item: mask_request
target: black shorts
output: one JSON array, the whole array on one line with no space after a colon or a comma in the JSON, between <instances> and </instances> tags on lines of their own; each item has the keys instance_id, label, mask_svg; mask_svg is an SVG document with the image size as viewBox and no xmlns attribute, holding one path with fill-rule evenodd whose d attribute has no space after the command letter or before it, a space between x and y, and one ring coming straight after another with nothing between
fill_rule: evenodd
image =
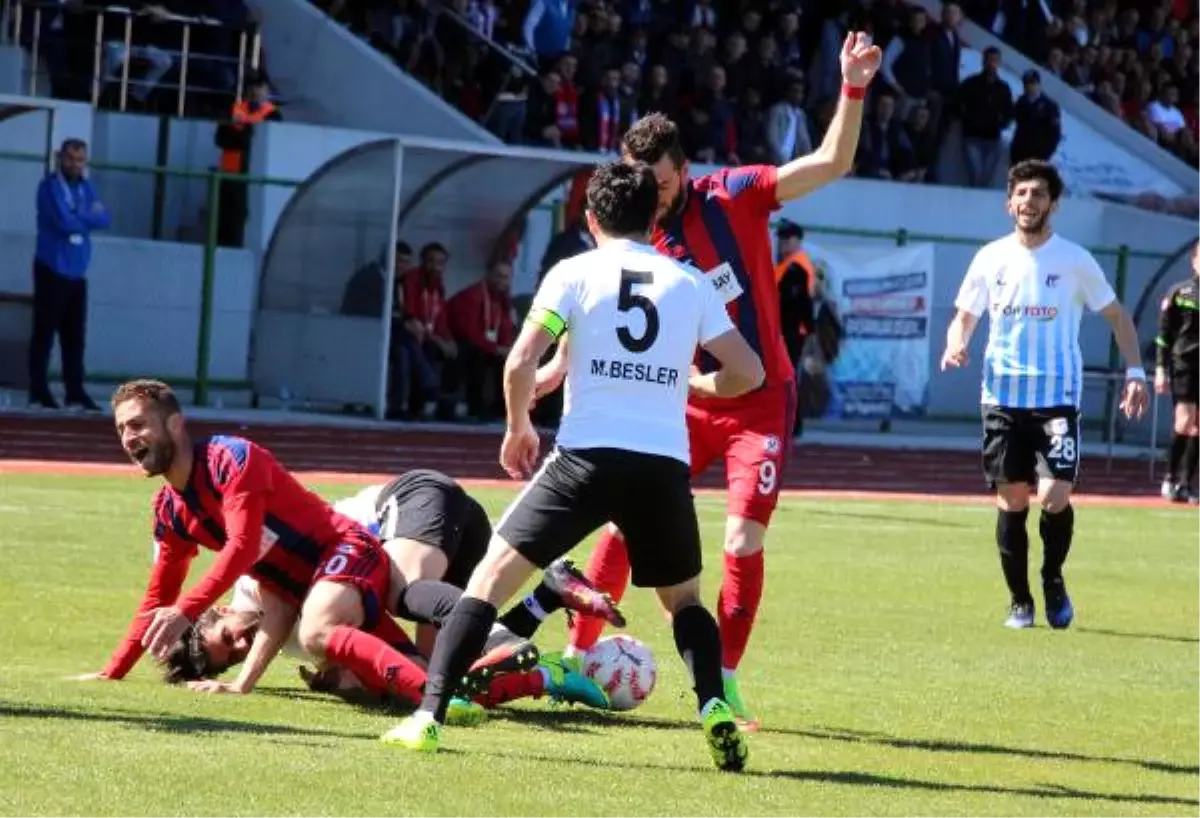
<instances>
[{"instance_id":1,"label":"black shorts","mask_svg":"<svg viewBox=\"0 0 1200 818\"><path fill-rule=\"evenodd\" d=\"M385 542L392 539L409 539L444 551L449 564L442 581L464 589L474 569L486 553L492 532L487 513L479 503L468 495L458 483L447 475L431 470L412 470L393 480L384 487L376 502L380 539Z\"/></svg>"},{"instance_id":2,"label":"black shorts","mask_svg":"<svg viewBox=\"0 0 1200 818\"><path fill-rule=\"evenodd\" d=\"M1191 404L1200 403L1200 379L1195 371L1174 369L1171 374L1170 381L1171 393L1176 404L1184 403Z\"/></svg>"},{"instance_id":3,"label":"black shorts","mask_svg":"<svg viewBox=\"0 0 1200 818\"><path fill-rule=\"evenodd\" d=\"M601 525L611 522L619 527L627 544L633 585L658 588L676 585L698 576L701 569L701 543L687 464L672 458L609 448L590 449L554 450L497 524L497 534L532 563L543 568L566 553Z\"/></svg>"},{"instance_id":4,"label":"black shorts","mask_svg":"<svg viewBox=\"0 0 1200 818\"><path fill-rule=\"evenodd\" d=\"M1077 407L1070 406L1030 409L985 406L983 412L983 437L982 464L989 487L994 488L1001 483L1026 483L1035 485L1040 477L1073 483L1077 480L1080 456L1079 413Z\"/></svg>"}]
</instances>

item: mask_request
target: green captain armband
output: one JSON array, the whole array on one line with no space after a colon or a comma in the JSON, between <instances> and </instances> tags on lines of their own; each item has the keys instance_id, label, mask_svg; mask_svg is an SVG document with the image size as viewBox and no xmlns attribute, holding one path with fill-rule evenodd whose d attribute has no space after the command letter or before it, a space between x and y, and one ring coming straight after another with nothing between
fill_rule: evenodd
<instances>
[{"instance_id":1,"label":"green captain armband","mask_svg":"<svg viewBox=\"0 0 1200 818\"><path fill-rule=\"evenodd\" d=\"M555 312L541 307L533 307L527 315L526 321L537 325L546 331L556 340L564 334L567 328L566 321Z\"/></svg>"}]
</instances>

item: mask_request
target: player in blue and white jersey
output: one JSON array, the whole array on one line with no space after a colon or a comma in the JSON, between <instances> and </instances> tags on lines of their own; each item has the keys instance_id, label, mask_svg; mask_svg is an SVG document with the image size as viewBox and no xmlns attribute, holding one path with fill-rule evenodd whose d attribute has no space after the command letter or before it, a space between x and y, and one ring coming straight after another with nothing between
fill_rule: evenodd
<instances>
[{"instance_id":1,"label":"player in blue and white jersey","mask_svg":"<svg viewBox=\"0 0 1200 818\"><path fill-rule=\"evenodd\" d=\"M1049 162L1031 160L1018 163L1008 173L1007 208L1015 223L1014 232L979 249L969 268L955 303L957 312L948 329L942 368L964 366L971 336L984 312L989 314L989 333L983 364L983 467L990 486L996 491L998 510L996 536L1002 569L1012 599L1006 627L1026 628L1034 625L1034 605L1027 574L1029 541L1025 523L1034 490L1042 510L1039 525L1043 548L1042 580L1047 622L1054 628L1067 628L1075 615L1061 572L1074 536L1074 510L1069 500L1079 467L1079 410L1083 389L1083 366L1078 334L1084 308L1100 314L1110 323L1127 368L1120 409L1130 418L1140 418L1147 406L1148 392L1134 325L1092 255L1084 248L1054 233L1049 222L1064 188L1060 175Z\"/></svg>"}]
</instances>

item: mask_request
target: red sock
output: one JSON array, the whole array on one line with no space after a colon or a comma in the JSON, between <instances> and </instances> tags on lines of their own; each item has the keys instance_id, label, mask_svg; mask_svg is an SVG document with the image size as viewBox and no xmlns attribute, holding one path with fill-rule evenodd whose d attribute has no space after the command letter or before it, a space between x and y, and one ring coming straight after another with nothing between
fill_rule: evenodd
<instances>
[{"instance_id":1,"label":"red sock","mask_svg":"<svg viewBox=\"0 0 1200 818\"><path fill-rule=\"evenodd\" d=\"M411 651L415 653L415 647L410 638L400 625L389 614L381 613L375 626L370 632L392 647L403 653Z\"/></svg>"},{"instance_id":2,"label":"red sock","mask_svg":"<svg viewBox=\"0 0 1200 818\"><path fill-rule=\"evenodd\" d=\"M367 688L374 692L387 692L419 706L426 677L425 671L409 659L375 635L347 626L334 628L325 646L325 655L329 661L353 672Z\"/></svg>"},{"instance_id":3,"label":"red sock","mask_svg":"<svg viewBox=\"0 0 1200 818\"><path fill-rule=\"evenodd\" d=\"M489 709L494 708L504 703L524 698L537 698L545 694L545 679L541 671L536 668L527 672L503 674L493 679L484 693L475 697L474 701Z\"/></svg>"},{"instance_id":4,"label":"red sock","mask_svg":"<svg viewBox=\"0 0 1200 818\"><path fill-rule=\"evenodd\" d=\"M619 533L613 534L611 528L605 527L584 571L585 575L602 591L608 593L615 602L620 602L629 582L630 566L626 543ZM569 645L580 651L587 651L597 642L606 623L600 618L585 616L576 616L570 632Z\"/></svg>"},{"instance_id":5,"label":"red sock","mask_svg":"<svg viewBox=\"0 0 1200 818\"><path fill-rule=\"evenodd\" d=\"M764 578L764 553L760 551L751 555L739 557L728 553L724 553L724 572L718 604L718 618L722 649L722 668L731 671L736 670L746 650L763 592Z\"/></svg>"}]
</instances>

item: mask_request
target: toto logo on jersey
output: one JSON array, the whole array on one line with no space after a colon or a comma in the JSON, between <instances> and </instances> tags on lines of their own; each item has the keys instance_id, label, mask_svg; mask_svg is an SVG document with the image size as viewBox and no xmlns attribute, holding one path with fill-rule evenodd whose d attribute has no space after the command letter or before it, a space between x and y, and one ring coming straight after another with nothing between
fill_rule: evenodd
<instances>
[{"instance_id":1,"label":"toto logo on jersey","mask_svg":"<svg viewBox=\"0 0 1200 818\"><path fill-rule=\"evenodd\" d=\"M1055 319L1058 313L1058 307L1051 305L993 305L993 312L1004 318L1025 318L1037 321L1049 321Z\"/></svg>"}]
</instances>

